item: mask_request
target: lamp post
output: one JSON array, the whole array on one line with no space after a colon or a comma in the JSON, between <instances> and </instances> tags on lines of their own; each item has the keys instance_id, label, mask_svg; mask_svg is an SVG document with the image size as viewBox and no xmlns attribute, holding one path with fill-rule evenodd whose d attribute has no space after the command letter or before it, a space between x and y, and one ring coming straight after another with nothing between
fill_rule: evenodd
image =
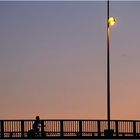
<instances>
[{"instance_id":1,"label":"lamp post","mask_svg":"<svg viewBox=\"0 0 140 140\"><path fill-rule=\"evenodd\" d=\"M109 136L111 132L110 129L110 26L113 26L115 24L116 20L114 17L109 17L109 0L107 2L107 113L108 127L108 134Z\"/></svg>"}]
</instances>

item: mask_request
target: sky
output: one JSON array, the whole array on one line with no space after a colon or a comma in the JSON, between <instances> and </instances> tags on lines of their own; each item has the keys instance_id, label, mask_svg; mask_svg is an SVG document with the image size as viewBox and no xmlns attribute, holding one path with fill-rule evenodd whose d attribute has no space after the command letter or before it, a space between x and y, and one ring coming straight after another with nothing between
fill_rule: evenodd
<instances>
[{"instance_id":1,"label":"sky","mask_svg":"<svg viewBox=\"0 0 140 140\"><path fill-rule=\"evenodd\" d=\"M0 1L0 85L0 119L31 119L38 115L43 119L106 119L106 107L107 91L106 86L107 82L106 69L107 32L107 1L64 1L20 2L22 1L8 2ZM111 102L111 119L140 119L140 42L139 44L140 30L139 26L140 24L140 1L110 1L110 16L116 17L117 21L116 25L110 29L111 31L110 48Z\"/></svg>"}]
</instances>

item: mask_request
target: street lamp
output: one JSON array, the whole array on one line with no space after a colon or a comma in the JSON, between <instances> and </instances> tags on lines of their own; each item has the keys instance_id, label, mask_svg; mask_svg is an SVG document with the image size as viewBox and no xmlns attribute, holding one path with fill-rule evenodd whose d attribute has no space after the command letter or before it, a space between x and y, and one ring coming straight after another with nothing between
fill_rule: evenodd
<instances>
[{"instance_id":1,"label":"street lamp","mask_svg":"<svg viewBox=\"0 0 140 140\"><path fill-rule=\"evenodd\" d=\"M107 28L107 112L108 126L108 132L107 132L109 136L113 134L112 133L110 129L110 26L113 26L116 22L116 18L112 17L109 17L109 13L108 12L107 25L108 23Z\"/></svg>"},{"instance_id":2,"label":"street lamp","mask_svg":"<svg viewBox=\"0 0 140 140\"><path fill-rule=\"evenodd\" d=\"M111 136L113 135L113 131L115 130L111 130L110 127L110 26L113 26L116 22L116 18L112 17L109 16L109 0L107 0L107 116L108 126L108 130L107 128L104 132L106 136Z\"/></svg>"}]
</instances>

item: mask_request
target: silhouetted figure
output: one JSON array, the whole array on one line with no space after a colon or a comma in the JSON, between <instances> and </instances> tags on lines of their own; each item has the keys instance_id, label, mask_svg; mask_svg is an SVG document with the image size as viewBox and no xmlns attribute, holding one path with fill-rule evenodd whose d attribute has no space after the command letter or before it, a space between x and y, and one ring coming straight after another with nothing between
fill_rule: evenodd
<instances>
[{"instance_id":1,"label":"silhouetted figure","mask_svg":"<svg viewBox=\"0 0 140 140\"><path fill-rule=\"evenodd\" d=\"M27 138L31 139L36 138L46 137L46 132L45 134L43 130L43 132L41 131L40 130L41 124L44 128L46 126L42 124L42 121L41 121L39 116L36 116L36 120L34 122L32 126L32 130L31 128L27 133Z\"/></svg>"},{"instance_id":2,"label":"silhouetted figure","mask_svg":"<svg viewBox=\"0 0 140 140\"><path fill-rule=\"evenodd\" d=\"M33 129L36 133L39 137L39 130L41 129L39 129L41 122L40 117L38 116L36 116L36 119L34 123L33 124Z\"/></svg>"}]
</instances>

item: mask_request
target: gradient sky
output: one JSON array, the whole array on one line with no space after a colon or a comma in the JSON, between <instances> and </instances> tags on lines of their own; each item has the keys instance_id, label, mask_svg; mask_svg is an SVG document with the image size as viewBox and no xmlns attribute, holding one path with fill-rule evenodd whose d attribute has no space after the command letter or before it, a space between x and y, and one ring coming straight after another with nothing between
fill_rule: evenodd
<instances>
[{"instance_id":1,"label":"gradient sky","mask_svg":"<svg viewBox=\"0 0 140 140\"><path fill-rule=\"evenodd\" d=\"M106 16L106 8L107 4L106 1L94 1L88 2L84 1L74 2L53 2L49 1L43 2L1 2L0 3L0 87L0 119L21 119L33 118L37 115L45 119L58 119L62 118L71 119L75 118L86 119L106 119ZM110 4L110 15L115 16L119 22L113 27L111 27L111 49L110 47L111 63L111 119L140 119L140 14L140 2L112 1Z\"/></svg>"}]
</instances>

